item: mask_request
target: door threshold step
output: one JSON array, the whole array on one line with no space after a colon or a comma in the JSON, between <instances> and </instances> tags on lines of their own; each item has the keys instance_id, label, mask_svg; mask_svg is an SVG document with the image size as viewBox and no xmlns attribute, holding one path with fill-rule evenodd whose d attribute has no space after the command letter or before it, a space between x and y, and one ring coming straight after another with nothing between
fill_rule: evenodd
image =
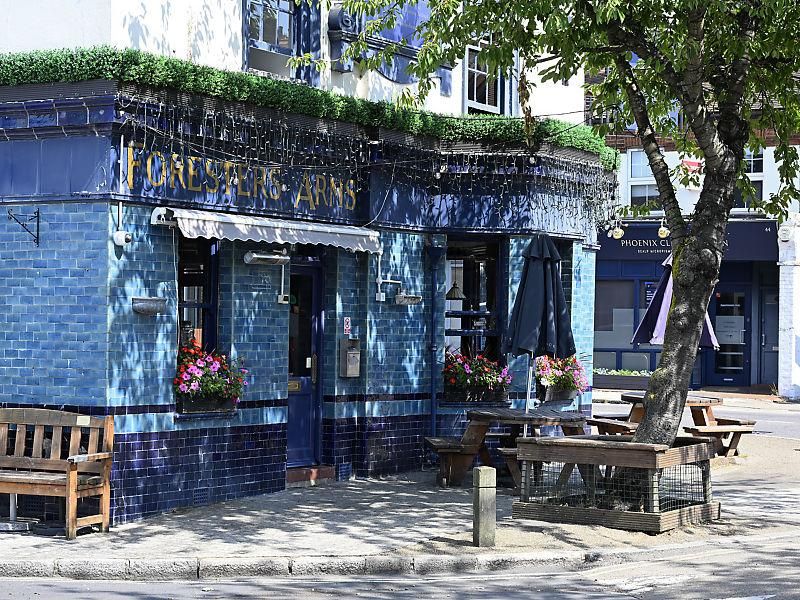
<instances>
[{"instance_id":1,"label":"door threshold step","mask_svg":"<svg viewBox=\"0 0 800 600\"><path fill-rule=\"evenodd\" d=\"M286 488L299 487L307 487L319 485L323 483L335 481L336 475L334 466L330 465L317 465L319 466L307 467L288 468L286 474Z\"/></svg>"}]
</instances>

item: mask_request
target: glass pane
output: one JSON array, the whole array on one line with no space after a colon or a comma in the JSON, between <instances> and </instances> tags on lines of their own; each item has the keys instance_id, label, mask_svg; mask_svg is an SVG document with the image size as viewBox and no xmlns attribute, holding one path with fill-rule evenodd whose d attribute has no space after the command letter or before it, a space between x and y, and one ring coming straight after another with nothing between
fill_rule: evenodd
<instances>
[{"instance_id":1,"label":"glass pane","mask_svg":"<svg viewBox=\"0 0 800 600\"><path fill-rule=\"evenodd\" d=\"M204 342L204 333L203 328L205 312L202 308L187 308L185 307L180 310L180 344L186 344L192 339L196 340L202 347Z\"/></svg>"},{"instance_id":2,"label":"glass pane","mask_svg":"<svg viewBox=\"0 0 800 600\"><path fill-rule=\"evenodd\" d=\"M741 373L744 369L744 354L746 347L745 300L745 292L729 291L717 291L714 296L714 300L716 307L716 316L714 324L715 333L720 344L720 349L715 354L715 372L722 374Z\"/></svg>"},{"instance_id":3,"label":"glass pane","mask_svg":"<svg viewBox=\"0 0 800 600\"><path fill-rule=\"evenodd\" d=\"M631 178L640 178L651 177L652 173L646 156L645 152L641 151L635 151L630 154L631 166Z\"/></svg>"},{"instance_id":4,"label":"glass pane","mask_svg":"<svg viewBox=\"0 0 800 600\"><path fill-rule=\"evenodd\" d=\"M467 86L468 100L475 101L475 94L476 96L475 88L476 84L475 79L475 73L472 71L468 71L468 84Z\"/></svg>"},{"instance_id":5,"label":"glass pane","mask_svg":"<svg viewBox=\"0 0 800 600\"><path fill-rule=\"evenodd\" d=\"M613 369L617 369L616 358L616 353L612 352L593 352L593 368Z\"/></svg>"},{"instance_id":6,"label":"glass pane","mask_svg":"<svg viewBox=\"0 0 800 600\"><path fill-rule=\"evenodd\" d=\"M478 69L478 59L479 51L472 49L468 49L468 68L474 70Z\"/></svg>"},{"instance_id":7,"label":"glass pane","mask_svg":"<svg viewBox=\"0 0 800 600\"><path fill-rule=\"evenodd\" d=\"M634 330L634 281L597 281L596 286L595 319L595 347L602 348L624 348L631 347L631 340Z\"/></svg>"},{"instance_id":8,"label":"glass pane","mask_svg":"<svg viewBox=\"0 0 800 600\"><path fill-rule=\"evenodd\" d=\"M313 316L312 312L313 308L313 282L311 277L306 275L292 275L290 281L289 345L289 376L296 377L310 376L311 370Z\"/></svg>"},{"instance_id":9,"label":"glass pane","mask_svg":"<svg viewBox=\"0 0 800 600\"><path fill-rule=\"evenodd\" d=\"M630 188L630 202L632 206L641 206L651 201L657 201L658 197L658 190L656 185L632 185Z\"/></svg>"},{"instance_id":10,"label":"glass pane","mask_svg":"<svg viewBox=\"0 0 800 600\"><path fill-rule=\"evenodd\" d=\"M497 78L491 81L487 80L487 99L486 104L495 107L499 105L499 99L498 88L499 82Z\"/></svg>"},{"instance_id":11,"label":"glass pane","mask_svg":"<svg viewBox=\"0 0 800 600\"><path fill-rule=\"evenodd\" d=\"M263 14L263 27L262 38L264 42L271 44L276 44L277 36L277 16L275 8L265 4Z\"/></svg>"},{"instance_id":12,"label":"glass pane","mask_svg":"<svg viewBox=\"0 0 800 600\"><path fill-rule=\"evenodd\" d=\"M261 4L256 2L251 2L249 10L249 37L252 39L261 41L260 23L261 19Z\"/></svg>"},{"instance_id":13,"label":"glass pane","mask_svg":"<svg viewBox=\"0 0 800 600\"><path fill-rule=\"evenodd\" d=\"M486 75L481 73L476 73L476 94L475 100L477 103L486 104L487 102L487 79Z\"/></svg>"},{"instance_id":14,"label":"glass pane","mask_svg":"<svg viewBox=\"0 0 800 600\"><path fill-rule=\"evenodd\" d=\"M292 17L291 13L283 12L278 13L276 46L288 50L292 50Z\"/></svg>"},{"instance_id":15,"label":"glass pane","mask_svg":"<svg viewBox=\"0 0 800 600\"><path fill-rule=\"evenodd\" d=\"M208 240L194 239L196 240L183 239L180 244L179 279L180 301L187 302L204 303L210 301L210 286L208 282L210 267L210 244Z\"/></svg>"},{"instance_id":16,"label":"glass pane","mask_svg":"<svg viewBox=\"0 0 800 600\"><path fill-rule=\"evenodd\" d=\"M637 371L649 371L650 355L643 353L623 352L621 355L621 369Z\"/></svg>"}]
</instances>

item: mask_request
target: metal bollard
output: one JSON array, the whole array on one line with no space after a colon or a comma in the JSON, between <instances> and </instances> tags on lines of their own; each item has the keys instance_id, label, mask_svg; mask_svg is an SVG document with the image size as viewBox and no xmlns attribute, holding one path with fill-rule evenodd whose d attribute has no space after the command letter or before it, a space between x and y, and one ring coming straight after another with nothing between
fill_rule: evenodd
<instances>
[{"instance_id":1,"label":"metal bollard","mask_svg":"<svg viewBox=\"0 0 800 600\"><path fill-rule=\"evenodd\" d=\"M473 469L473 545L480 547L493 547L495 543L496 517L496 470L491 467L482 466Z\"/></svg>"}]
</instances>

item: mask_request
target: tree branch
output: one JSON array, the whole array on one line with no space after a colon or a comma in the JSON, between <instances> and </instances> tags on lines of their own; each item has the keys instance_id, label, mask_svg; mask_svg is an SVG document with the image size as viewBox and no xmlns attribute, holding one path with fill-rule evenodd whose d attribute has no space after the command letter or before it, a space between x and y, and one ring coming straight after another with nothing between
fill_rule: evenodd
<instances>
[{"instance_id":1,"label":"tree branch","mask_svg":"<svg viewBox=\"0 0 800 600\"><path fill-rule=\"evenodd\" d=\"M656 133L652 125L647 105L647 101L638 84L630 64L622 54L618 54L615 58L616 65L622 82L628 97L628 101L637 124L638 134L647 157L657 185L662 206L669 226L673 233L673 239L680 239L687 235L686 224L681 211L670 176L670 171L657 140Z\"/></svg>"}]
</instances>

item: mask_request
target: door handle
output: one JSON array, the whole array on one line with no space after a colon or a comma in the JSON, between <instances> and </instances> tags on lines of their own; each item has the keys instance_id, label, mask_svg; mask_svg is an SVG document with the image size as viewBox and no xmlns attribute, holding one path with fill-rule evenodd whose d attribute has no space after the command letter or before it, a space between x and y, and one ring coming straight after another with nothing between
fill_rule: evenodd
<instances>
[{"instance_id":1,"label":"door handle","mask_svg":"<svg viewBox=\"0 0 800 600\"><path fill-rule=\"evenodd\" d=\"M766 342L766 338L765 333L762 333L761 336L761 345L764 346Z\"/></svg>"},{"instance_id":2,"label":"door handle","mask_svg":"<svg viewBox=\"0 0 800 600\"><path fill-rule=\"evenodd\" d=\"M317 382L318 359L316 353L313 353L311 357L311 380L312 384L316 384Z\"/></svg>"}]
</instances>

